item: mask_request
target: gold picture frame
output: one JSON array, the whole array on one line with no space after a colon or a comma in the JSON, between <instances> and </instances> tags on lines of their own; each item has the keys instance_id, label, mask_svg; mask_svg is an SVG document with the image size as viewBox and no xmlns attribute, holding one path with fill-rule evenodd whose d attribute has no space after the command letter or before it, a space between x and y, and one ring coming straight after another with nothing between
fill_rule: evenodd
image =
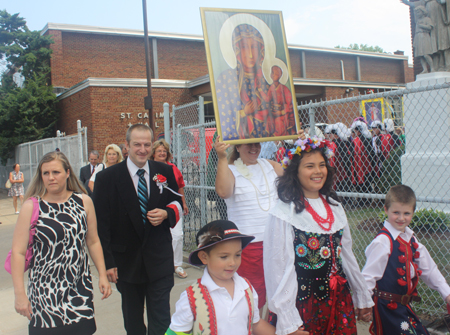
<instances>
[{"instance_id":1,"label":"gold picture frame","mask_svg":"<svg viewBox=\"0 0 450 335\"><path fill-rule=\"evenodd\" d=\"M238 144L290 139L295 138L300 124L287 44L282 15L280 11L269 11L211 8L200 8L215 117L218 134L223 141L232 144Z\"/></svg>"}]
</instances>

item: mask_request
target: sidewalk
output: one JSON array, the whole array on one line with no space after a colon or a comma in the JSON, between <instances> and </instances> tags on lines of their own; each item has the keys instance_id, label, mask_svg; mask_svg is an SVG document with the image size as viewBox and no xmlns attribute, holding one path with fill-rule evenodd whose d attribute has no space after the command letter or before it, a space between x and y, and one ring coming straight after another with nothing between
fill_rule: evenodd
<instances>
[{"instance_id":1,"label":"sidewalk","mask_svg":"<svg viewBox=\"0 0 450 335\"><path fill-rule=\"evenodd\" d=\"M24 335L28 334L28 323L26 319L14 311L14 295L11 277L3 268L3 263L5 258L11 247L14 227L17 217L14 213L12 202L12 198L7 197L3 190L0 190L0 226L0 318L0 335ZM97 328L96 334L101 335L120 335L125 334L121 310L121 302L120 295L113 284L113 293L107 300L101 301L101 295L98 289L98 276L95 267L91 266L93 276L94 294L94 300ZM188 286L194 283L197 279L201 277L203 270L186 265L185 269L188 274L187 279L181 279L175 276L175 285L172 290L170 302L171 306L171 314L175 309L175 305L181 294ZM368 325L364 323L358 323L358 334L363 335L368 335Z\"/></svg>"}]
</instances>

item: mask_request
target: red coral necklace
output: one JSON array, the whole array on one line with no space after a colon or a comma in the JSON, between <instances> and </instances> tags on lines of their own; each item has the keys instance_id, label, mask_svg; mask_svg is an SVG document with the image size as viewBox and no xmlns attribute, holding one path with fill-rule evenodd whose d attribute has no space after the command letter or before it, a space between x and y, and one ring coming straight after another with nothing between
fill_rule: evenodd
<instances>
[{"instance_id":1,"label":"red coral necklace","mask_svg":"<svg viewBox=\"0 0 450 335\"><path fill-rule=\"evenodd\" d=\"M330 206L323 196L319 194L319 196L323 203L325 207L327 213L327 217L325 219L320 216L312 207L309 203L306 197L305 200L305 207L308 212L318 224L324 231L330 231L334 222L334 215L332 211ZM328 227L325 227L324 224L328 224Z\"/></svg>"}]
</instances>

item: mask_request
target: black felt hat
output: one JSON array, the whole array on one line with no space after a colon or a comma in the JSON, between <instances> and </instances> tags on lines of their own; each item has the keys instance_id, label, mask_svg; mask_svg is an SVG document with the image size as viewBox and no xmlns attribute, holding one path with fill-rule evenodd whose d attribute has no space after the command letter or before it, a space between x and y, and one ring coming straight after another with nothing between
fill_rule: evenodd
<instances>
[{"instance_id":1,"label":"black felt hat","mask_svg":"<svg viewBox=\"0 0 450 335\"><path fill-rule=\"evenodd\" d=\"M254 236L246 235L240 233L237 227L233 222L226 220L217 220L207 224L199 230L196 237L196 241L198 249L192 252L189 257L189 263L193 265L204 265L201 261L198 256L198 252L221 242L228 240L237 238L241 238L242 242L242 250L255 238Z\"/></svg>"}]
</instances>

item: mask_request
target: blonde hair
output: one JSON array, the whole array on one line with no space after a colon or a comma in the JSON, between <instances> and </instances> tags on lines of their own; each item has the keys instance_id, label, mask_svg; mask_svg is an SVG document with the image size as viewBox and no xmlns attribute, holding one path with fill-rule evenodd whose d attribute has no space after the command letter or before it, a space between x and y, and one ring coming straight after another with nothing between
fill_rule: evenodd
<instances>
[{"instance_id":1,"label":"blonde hair","mask_svg":"<svg viewBox=\"0 0 450 335\"><path fill-rule=\"evenodd\" d=\"M114 150L118 155L118 159L117 163L119 163L123 161L123 158L121 149L115 144L110 144L105 148L105 152L103 158L103 165L104 163L106 167L107 159L107 154L110 149Z\"/></svg>"},{"instance_id":2,"label":"blonde hair","mask_svg":"<svg viewBox=\"0 0 450 335\"><path fill-rule=\"evenodd\" d=\"M73 170L66 156L61 152L52 151L46 154L42 157L39 163L38 167L34 176L29 186L24 198L28 199L31 197L43 197L47 191L44 185L42 178L42 165L50 162L56 160L61 161L64 171L69 171L69 176L67 182L66 189L69 191L87 194L86 190L82 184L81 184Z\"/></svg>"},{"instance_id":3,"label":"blonde hair","mask_svg":"<svg viewBox=\"0 0 450 335\"><path fill-rule=\"evenodd\" d=\"M153 143L152 150L150 156L150 160L154 160L154 156L156 152L157 148L158 148L161 146L163 146L167 152L166 162L167 162L171 161L172 157L172 155L170 151L170 147L168 143L163 139L162 139Z\"/></svg>"}]
</instances>

